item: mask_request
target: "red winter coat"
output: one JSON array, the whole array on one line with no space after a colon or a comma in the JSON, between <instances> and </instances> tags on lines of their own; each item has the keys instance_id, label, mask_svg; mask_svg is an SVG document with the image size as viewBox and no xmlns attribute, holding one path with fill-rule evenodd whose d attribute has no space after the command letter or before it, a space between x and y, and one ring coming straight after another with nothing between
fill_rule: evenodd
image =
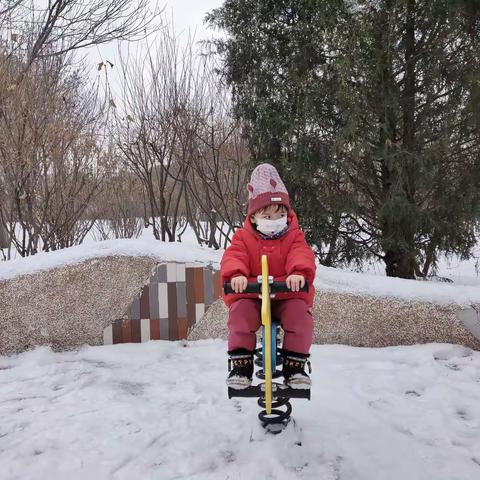
<instances>
[{"instance_id":1,"label":"red winter coat","mask_svg":"<svg viewBox=\"0 0 480 480\"><path fill-rule=\"evenodd\" d=\"M231 281L232 277L243 275L247 277L249 282L257 282L257 276L261 274L261 258L264 253L268 258L269 275L273 276L276 281L284 281L290 274L299 274L304 276L309 284L309 292L292 292L276 294L275 299L279 300L291 298L303 298L311 308L313 303L314 291L313 283L316 267L313 252L306 242L303 233L299 228L298 220L296 215L291 209L288 218L289 229L286 234L276 240L266 240L261 237L251 223L248 216L245 221L243 228L238 229L233 236L231 244L225 251L221 261L221 271L222 283ZM227 295L223 294L223 299L228 306L240 298L259 298L256 294L234 294Z\"/></svg>"}]
</instances>

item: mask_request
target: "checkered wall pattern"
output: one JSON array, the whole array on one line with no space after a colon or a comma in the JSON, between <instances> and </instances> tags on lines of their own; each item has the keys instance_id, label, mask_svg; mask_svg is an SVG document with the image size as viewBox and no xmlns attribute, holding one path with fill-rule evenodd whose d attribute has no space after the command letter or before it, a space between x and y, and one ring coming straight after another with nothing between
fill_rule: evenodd
<instances>
[{"instance_id":1,"label":"checkered wall pattern","mask_svg":"<svg viewBox=\"0 0 480 480\"><path fill-rule=\"evenodd\" d=\"M202 265L170 262L159 264L155 267L149 281L142 289L140 293L133 301L122 318L115 321L104 329L104 344L111 344L135 342L144 342L157 339L168 340L174 340L185 339L190 328L201 319L211 304L221 296L221 282L220 273Z\"/></svg>"}]
</instances>

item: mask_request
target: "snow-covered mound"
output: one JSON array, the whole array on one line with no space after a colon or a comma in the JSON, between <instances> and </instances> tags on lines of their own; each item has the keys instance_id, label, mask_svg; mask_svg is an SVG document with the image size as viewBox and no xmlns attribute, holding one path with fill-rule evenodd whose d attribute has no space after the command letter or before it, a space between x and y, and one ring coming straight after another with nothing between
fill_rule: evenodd
<instances>
[{"instance_id":1,"label":"snow-covered mound","mask_svg":"<svg viewBox=\"0 0 480 480\"><path fill-rule=\"evenodd\" d=\"M52 480L101 479L222 480L226 479L405 480L477 480L480 474L480 353L449 345L430 345L373 349L334 346L312 346L313 375L312 401L293 401L293 413L298 429L289 428L278 436L265 435L257 420L258 408L254 399L228 401L224 381L226 373L225 341L204 341L185 344L156 341L147 343L83 348L76 352L58 353L42 348L12 357L0 357L0 458L2 480L45 478Z\"/></svg>"},{"instance_id":2,"label":"snow-covered mound","mask_svg":"<svg viewBox=\"0 0 480 480\"><path fill-rule=\"evenodd\" d=\"M0 263L0 281L18 276L80 263L90 259L114 256L130 256L134 257L145 256L155 258L160 261L197 262L218 266L223 252L217 251L196 245L186 245L174 242L170 243L162 242L151 239L119 239L94 242L90 242L64 249L50 252L42 252L30 257L16 259Z\"/></svg>"},{"instance_id":3,"label":"snow-covered mound","mask_svg":"<svg viewBox=\"0 0 480 480\"><path fill-rule=\"evenodd\" d=\"M357 273L318 265L315 285L317 289L348 293L362 294L380 297L387 297L410 301L429 302L441 304L458 304L464 306L480 303L480 285L469 285L412 280L388 277L364 273Z\"/></svg>"},{"instance_id":4,"label":"snow-covered mound","mask_svg":"<svg viewBox=\"0 0 480 480\"><path fill-rule=\"evenodd\" d=\"M0 263L0 281L18 276L68 265L77 264L93 258L115 256L148 256L162 261L195 262L210 264L218 269L223 251L210 249L191 244L175 243L165 243L150 239L93 241L63 250L38 254L32 257L22 258ZM318 267L315 285L317 289L322 290L395 298L412 301L432 302L442 304L458 304L464 306L480 303L480 285L462 285L391 278L378 275L358 273L320 266Z\"/></svg>"}]
</instances>

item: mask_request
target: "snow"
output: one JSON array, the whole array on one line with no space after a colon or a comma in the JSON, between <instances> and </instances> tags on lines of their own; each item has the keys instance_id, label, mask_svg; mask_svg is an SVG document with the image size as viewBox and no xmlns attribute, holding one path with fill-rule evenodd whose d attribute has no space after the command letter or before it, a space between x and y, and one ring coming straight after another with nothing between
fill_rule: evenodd
<instances>
[{"instance_id":1,"label":"snow","mask_svg":"<svg viewBox=\"0 0 480 480\"><path fill-rule=\"evenodd\" d=\"M123 239L85 242L81 245L71 247L66 249L49 252L42 252L30 257L18 258L0 263L0 281L15 277L15 276L28 274L59 267L80 263L89 259L116 255L121 256L147 256L156 258L160 261L197 262L218 266L221 258L221 252L196 245L177 243L162 242L146 238L140 239Z\"/></svg>"},{"instance_id":2,"label":"snow","mask_svg":"<svg viewBox=\"0 0 480 480\"><path fill-rule=\"evenodd\" d=\"M454 255L447 256L443 254L439 257L437 268L437 276L450 279L456 284L467 285L478 285L480 288L480 235L477 239L477 244L472 253L472 257L467 260L461 260L458 256ZM361 267L363 272L370 273L377 275L385 276L385 266L383 262L371 259L363 263Z\"/></svg>"},{"instance_id":3,"label":"snow","mask_svg":"<svg viewBox=\"0 0 480 480\"><path fill-rule=\"evenodd\" d=\"M364 294L382 297L391 297L403 300L429 302L441 304L458 304L462 306L467 306L480 302L480 285L467 285L404 279L388 277L366 273L358 273L321 266L317 266L317 271L315 285L318 289L338 292Z\"/></svg>"},{"instance_id":4,"label":"snow","mask_svg":"<svg viewBox=\"0 0 480 480\"><path fill-rule=\"evenodd\" d=\"M312 401L293 400L293 413L298 429L291 426L278 436L265 434L257 419L258 407L254 399L228 400L225 387L226 365L226 343L218 339L188 343L159 341L98 347L85 347L73 352L55 353L45 347L10 357L0 357L0 459L2 480L45 478L50 479L171 479L208 480L256 478L262 479L381 480L474 480L480 478L480 353L452 345L441 344L373 349L338 346L312 346Z\"/></svg>"}]
</instances>

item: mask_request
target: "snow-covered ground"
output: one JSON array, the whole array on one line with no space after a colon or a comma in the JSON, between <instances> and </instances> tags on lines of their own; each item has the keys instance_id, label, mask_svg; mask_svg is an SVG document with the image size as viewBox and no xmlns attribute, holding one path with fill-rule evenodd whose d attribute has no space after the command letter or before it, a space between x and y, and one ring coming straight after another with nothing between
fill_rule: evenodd
<instances>
[{"instance_id":1,"label":"snow-covered ground","mask_svg":"<svg viewBox=\"0 0 480 480\"><path fill-rule=\"evenodd\" d=\"M444 255L440 256L437 269L437 276L451 279L454 283L464 285L476 285L480 286L480 237L478 242L472 253L474 255L468 260L461 260L458 256L454 255L448 257ZM362 269L363 272L384 276L385 274L385 266L383 262L375 261L371 261L363 264Z\"/></svg>"},{"instance_id":2,"label":"snow-covered ground","mask_svg":"<svg viewBox=\"0 0 480 480\"><path fill-rule=\"evenodd\" d=\"M14 357L0 357L0 476L1 480L60 479L157 479L222 480L226 479L405 480L477 480L480 476L480 353L449 345L430 345L374 349L314 345L312 352L313 376L312 401L295 400L293 414L299 429L289 428L278 436L266 435L257 421L258 408L254 399L228 400L224 381L226 373L225 342L214 340L188 343L157 341L101 347L86 347L74 352L55 353L43 347Z\"/></svg>"}]
</instances>

